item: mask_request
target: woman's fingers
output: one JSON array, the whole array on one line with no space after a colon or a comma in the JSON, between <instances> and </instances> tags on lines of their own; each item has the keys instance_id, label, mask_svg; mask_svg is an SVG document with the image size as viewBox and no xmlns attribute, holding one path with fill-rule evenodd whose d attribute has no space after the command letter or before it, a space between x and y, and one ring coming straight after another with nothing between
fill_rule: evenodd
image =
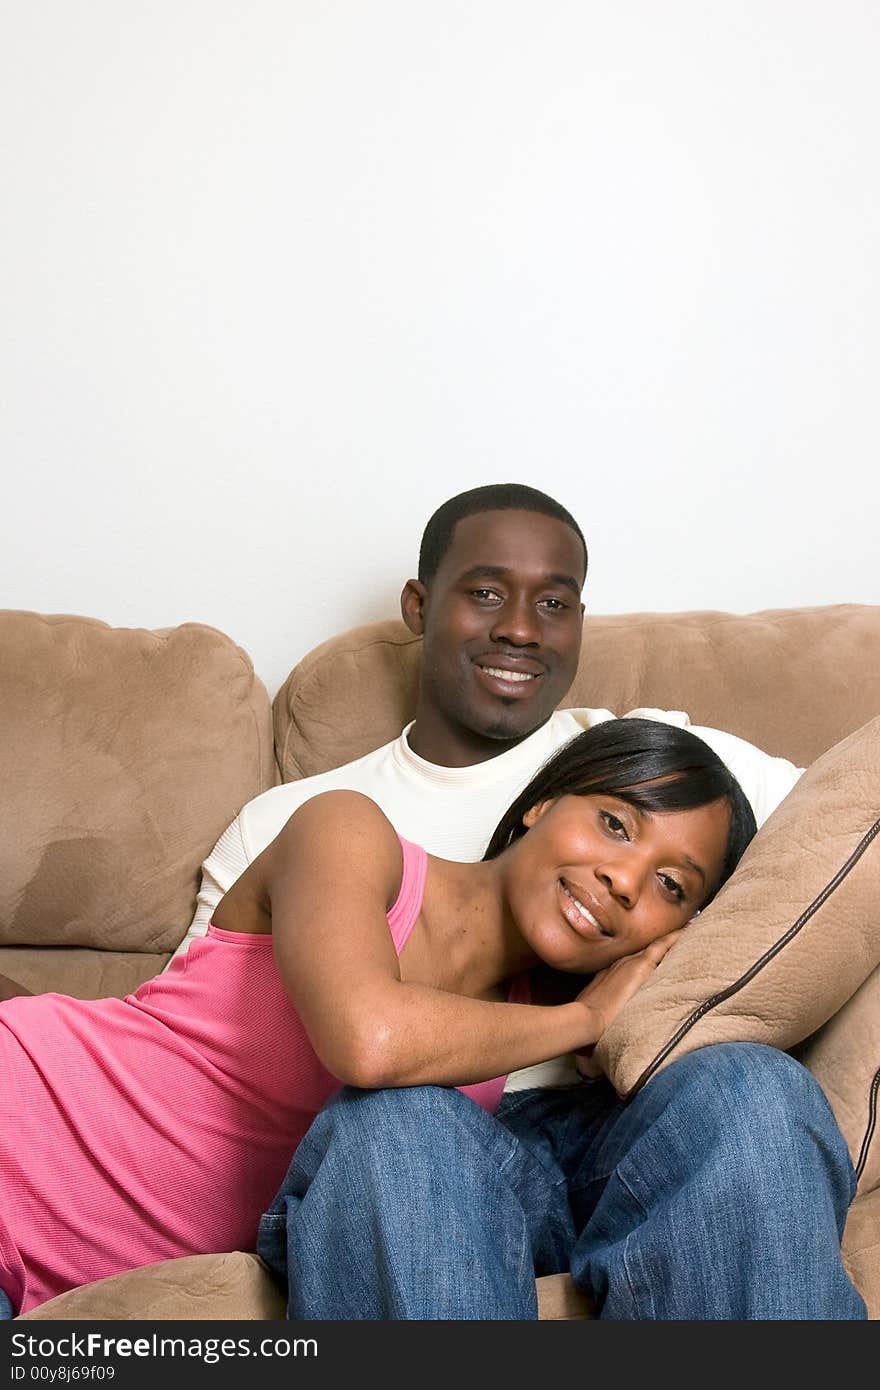
<instances>
[{"instance_id":1,"label":"woman's fingers","mask_svg":"<svg viewBox=\"0 0 880 1390\"><path fill-rule=\"evenodd\" d=\"M622 958L595 975L579 996L601 1014L605 1031L623 1007L641 987L675 943L682 932L675 931L651 943L640 952Z\"/></svg>"}]
</instances>

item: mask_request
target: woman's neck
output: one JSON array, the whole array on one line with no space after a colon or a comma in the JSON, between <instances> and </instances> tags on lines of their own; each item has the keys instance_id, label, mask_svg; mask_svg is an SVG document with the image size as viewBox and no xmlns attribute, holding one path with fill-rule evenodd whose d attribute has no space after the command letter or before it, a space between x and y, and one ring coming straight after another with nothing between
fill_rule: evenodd
<instances>
[{"instance_id":1,"label":"woman's neck","mask_svg":"<svg viewBox=\"0 0 880 1390\"><path fill-rule=\"evenodd\" d=\"M435 982L440 987L476 997L500 983L530 968L537 963L537 958L521 937L507 904L503 869L499 860L462 863L440 859L429 855L424 898L421 913L424 962L440 977Z\"/></svg>"}]
</instances>

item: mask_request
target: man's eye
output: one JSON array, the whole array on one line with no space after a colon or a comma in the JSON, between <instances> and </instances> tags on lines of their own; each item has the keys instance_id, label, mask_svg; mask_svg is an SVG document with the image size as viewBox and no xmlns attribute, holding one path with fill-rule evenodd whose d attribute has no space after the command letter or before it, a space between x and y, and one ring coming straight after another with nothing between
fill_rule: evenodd
<instances>
[{"instance_id":1,"label":"man's eye","mask_svg":"<svg viewBox=\"0 0 880 1390\"><path fill-rule=\"evenodd\" d=\"M540 601L541 605L552 612L557 612L564 611L568 606L557 598L549 598Z\"/></svg>"},{"instance_id":2,"label":"man's eye","mask_svg":"<svg viewBox=\"0 0 880 1390\"><path fill-rule=\"evenodd\" d=\"M497 592L487 588L471 590L471 596L481 602L487 602L500 601L500 596Z\"/></svg>"},{"instance_id":3,"label":"man's eye","mask_svg":"<svg viewBox=\"0 0 880 1390\"><path fill-rule=\"evenodd\" d=\"M606 826L611 833L621 838L627 839L629 838L626 827L622 820L613 813L603 810L600 814Z\"/></svg>"},{"instance_id":4,"label":"man's eye","mask_svg":"<svg viewBox=\"0 0 880 1390\"><path fill-rule=\"evenodd\" d=\"M685 898L685 892L681 884L671 876L666 874L660 874L658 877L665 890L669 892L677 901L683 902Z\"/></svg>"}]
</instances>

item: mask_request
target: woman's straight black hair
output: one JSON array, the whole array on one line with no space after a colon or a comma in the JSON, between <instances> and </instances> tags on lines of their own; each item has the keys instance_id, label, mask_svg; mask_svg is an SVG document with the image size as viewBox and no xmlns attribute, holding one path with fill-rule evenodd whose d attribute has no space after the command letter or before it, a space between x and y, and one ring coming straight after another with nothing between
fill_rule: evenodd
<instances>
[{"instance_id":1,"label":"woman's straight black hair","mask_svg":"<svg viewBox=\"0 0 880 1390\"><path fill-rule=\"evenodd\" d=\"M736 777L708 744L685 728L651 719L627 718L605 721L576 736L543 765L501 818L483 858L492 860L527 831L522 817L535 805L567 795L611 795L643 811L662 813L695 808L719 800L726 800L730 808L730 822L724 864L713 894L732 873L757 828L753 811Z\"/></svg>"}]
</instances>

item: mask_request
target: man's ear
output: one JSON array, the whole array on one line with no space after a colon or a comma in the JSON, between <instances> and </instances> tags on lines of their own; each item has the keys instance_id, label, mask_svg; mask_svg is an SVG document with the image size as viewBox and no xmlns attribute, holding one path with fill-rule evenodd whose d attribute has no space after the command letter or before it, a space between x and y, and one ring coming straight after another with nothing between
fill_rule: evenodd
<instances>
[{"instance_id":1,"label":"man's ear","mask_svg":"<svg viewBox=\"0 0 880 1390\"><path fill-rule=\"evenodd\" d=\"M522 822L527 828L531 828L550 808L554 803L555 798L550 798L538 803L525 812L522 818Z\"/></svg>"},{"instance_id":2,"label":"man's ear","mask_svg":"<svg viewBox=\"0 0 880 1390\"><path fill-rule=\"evenodd\" d=\"M423 635L425 627L425 609L427 601L427 590L425 585L416 579L408 579L405 584L401 594L400 604L402 618L408 629L415 635L419 636Z\"/></svg>"}]
</instances>

